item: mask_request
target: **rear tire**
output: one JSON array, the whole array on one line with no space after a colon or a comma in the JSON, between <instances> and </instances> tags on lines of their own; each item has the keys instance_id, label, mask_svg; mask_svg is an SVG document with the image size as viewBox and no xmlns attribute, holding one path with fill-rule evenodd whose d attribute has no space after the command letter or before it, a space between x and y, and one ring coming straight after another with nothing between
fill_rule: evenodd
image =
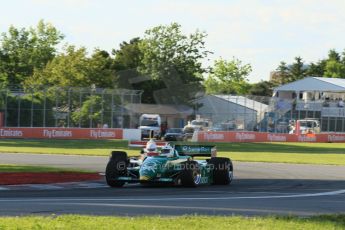
<instances>
[{"instance_id":1,"label":"rear tire","mask_svg":"<svg viewBox=\"0 0 345 230\"><path fill-rule=\"evenodd\" d=\"M229 158L215 157L210 159L209 163L213 169L212 168L213 178L213 184L218 185L227 185L231 183L233 178L233 166L232 162Z\"/></svg>"},{"instance_id":2,"label":"rear tire","mask_svg":"<svg viewBox=\"0 0 345 230\"><path fill-rule=\"evenodd\" d=\"M111 187L121 187L126 183L122 181L117 181L116 178L120 176L126 176L127 172L127 156L126 152L120 151L112 151L111 156L108 163L106 167L106 173L105 171L106 180L107 184Z\"/></svg>"},{"instance_id":3,"label":"rear tire","mask_svg":"<svg viewBox=\"0 0 345 230\"><path fill-rule=\"evenodd\" d=\"M187 161L182 165L183 169L180 177L182 186L187 187L195 187L199 185L201 180L201 175L199 167L197 162L193 161Z\"/></svg>"}]
</instances>

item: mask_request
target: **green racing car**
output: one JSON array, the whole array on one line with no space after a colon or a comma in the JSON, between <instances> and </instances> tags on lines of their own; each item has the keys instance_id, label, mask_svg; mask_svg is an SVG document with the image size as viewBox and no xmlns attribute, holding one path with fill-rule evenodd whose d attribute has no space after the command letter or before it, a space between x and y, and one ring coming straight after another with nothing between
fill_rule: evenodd
<instances>
[{"instance_id":1,"label":"green racing car","mask_svg":"<svg viewBox=\"0 0 345 230\"><path fill-rule=\"evenodd\" d=\"M120 151L113 151L108 162L105 175L107 184L111 187L121 187L127 183L156 184L165 184L178 185L186 187L194 187L205 184L222 185L226 185L230 184L233 178L233 168L232 161L228 158L216 157L216 147L208 145L176 145L173 147L168 144L161 149L160 154L146 155L142 150L142 157L128 157L126 152ZM207 157L207 159L195 159L195 157Z\"/></svg>"}]
</instances>

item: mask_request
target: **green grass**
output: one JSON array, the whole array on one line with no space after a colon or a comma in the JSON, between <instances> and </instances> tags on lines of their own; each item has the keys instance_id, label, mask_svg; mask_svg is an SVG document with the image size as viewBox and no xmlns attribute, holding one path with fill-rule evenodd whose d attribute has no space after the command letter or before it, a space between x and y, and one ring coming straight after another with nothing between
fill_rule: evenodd
<instances>
[{"instance_id":1,"label":"green grass","mask_svg":"<svg viewBox=\"0 0 345 230\"><path fill-rule=\"evenodd\" d=\"M56 168L54 167L36 166L22 165L6 164L0 164L0 173L3 172L36 172L76 172L87 173L92 171L90 171L74 169Z\"/></svg>"},{"instance_id":2,"label":"green grass","mask_svg":"<svg viewBox=\"0 0 345 230\"><path fill-rule=\"evenodd\" d=\"M345 165L345 143L216 143L219 155L231 158L236 161L267 162L292 163L317 164ZM139 148L128 148L128 142L120 140L21 140L9 139L7 140L0 140L0 152L14 152L57 154L70 154L107 156L113 150L118 150L125 151L131 156L139 155Z\"/></svg>"},{"instance_id":3,"label":"green grass","mask_svg":"<svg viewBox=\"0 0 345 230\"><path fill-rule=\"evenodd\" d=\"M234 160L238 161L255 162L272 162L287 163L310 164L320 164L341 165L345 165L345 143L218 143L217 148L220 156L225 156L230 157Z\"/></svg>"},{"instance_id":4,"label":"green grass","mask_svg":"<svg viewBox=\"0 0 345 230\"><path fill-rule=\"evenodd\" d=\"M243 230L241 229L252 230L274 229L289 230L297 230L301 229L306 230L345 229L345 215L339 215L319 216L307 218L289 217L240 217L236 216L232 217L208 216L193 216L171 217L161 217L157 216L149 217L118 217L96 216L63 215L61 216L55 216L41 217L37 216L29 217L4 217L0 218L0 229L14 229L18 230L23 229L27 230L32 229L43 229L47 230L54 229L81 229L85 230L104 229L174 229L178 230L183 229L194 229L198 230L209 229L215 229L219 230L226 229Z\"/></svg>"},{"instance_id":5,"label":"green grass","mask_svg":"<svg viewBox=\"0 0 345 230\"><path fill-rule=\"evenodd\" d=\"M109 155L109 152L114 149L128 151L128 141L118 140L22 140L9 139L5 140L0 140L0 152L4 152L21 153L21 152L28 153L56 154L81 155L98 155L102 156ZM138 151L135 152L138 153Z\"/></svg>"}]
</instances>

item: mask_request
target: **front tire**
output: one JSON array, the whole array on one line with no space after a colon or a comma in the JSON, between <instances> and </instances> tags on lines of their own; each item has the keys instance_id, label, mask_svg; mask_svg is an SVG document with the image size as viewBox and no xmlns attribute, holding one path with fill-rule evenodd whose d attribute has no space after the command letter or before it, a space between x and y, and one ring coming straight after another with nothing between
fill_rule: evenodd
<instances>
[{"instance_id":1,"label":"front tire","mask_svg":"<svg viewBox=\"0 0 345 230\"><path fill-rule=\"evenodd\" d=\"M232 161L228 158L219 157L215 157L210 159L209 163L212 168L213 178L213 184L216 185L227 185L231 183L233 179L233 166Z\"/></svg>"},{"instance_id":2,"label":"front tire","mask_svg":"<svg viewBox=\"0 0 345 230\"><path fill-rule=\"evenodd\" d=\"M127 173L127 156L126 152L120 151L112 151L111 156L107 165L105 175L107 184L111 187L121 187L126 183L122 181L117 181L116 178L120 176L125 176Z\"/></svg>"}]
</instances>

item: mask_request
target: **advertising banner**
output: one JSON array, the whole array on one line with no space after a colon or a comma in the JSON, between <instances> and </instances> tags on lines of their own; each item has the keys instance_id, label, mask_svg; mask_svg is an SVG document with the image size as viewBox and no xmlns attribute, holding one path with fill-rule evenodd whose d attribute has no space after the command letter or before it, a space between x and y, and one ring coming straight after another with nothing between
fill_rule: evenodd
<instances>
[{"instance_id":1,"label":"advertising banner","mask_svg":"<svg viewBox=\"0 0 345 230\"><path fill-rule=\"evenodd\" d=\"M123 129L101 128L41 128L0 128L0 138L21 138L54 139L123 139Z\"/></svg>"},{"instance_id":2,"label":"advertising banner","mask_svg":"<svg viewBox=\"0 0 345 230\"><path fill-rule=\"evenodd\" d=\"M274 133L250 132L225 132L219 131L217 132L198 132L197 137L197 141L202 142L345 142L345 133L329 133L297 135L296 134Z\"/></svg>"},{"instance_id":3,"label":"advertising banner","mask_svg":"<svg viewBox=\"0 0 345 230\"><path fill-rule=\"evenodd\" d=\"M5 138L40 139L122 139L135 140L141 136L132 130L108 128L29 128L0 128L0 138L5 139ZM194 141L203 142L340 142L345 143L345 133L329 133L298 135L294 134L276 133L250 132L236 132L218 131L216 132L198 132Z\"/></svg>"}]
</instances>

